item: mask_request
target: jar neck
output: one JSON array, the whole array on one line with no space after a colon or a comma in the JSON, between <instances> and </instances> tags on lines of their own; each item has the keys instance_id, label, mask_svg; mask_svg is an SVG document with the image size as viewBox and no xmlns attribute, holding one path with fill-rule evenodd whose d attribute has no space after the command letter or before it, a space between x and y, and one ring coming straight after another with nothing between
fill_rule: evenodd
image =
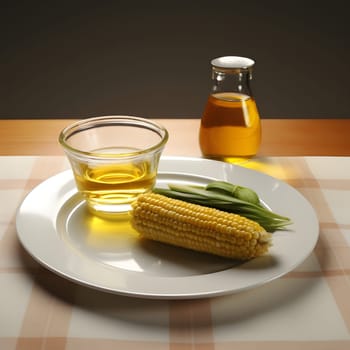
<instances>
[{"instance_id":1,"label":"jar neck","mask_svg":"<svg viewBox=\"0 0 350 350\"><path fill-rule=\"evenodd\" d=\"M230 92L248 95L248 96L252 96L250 85L250 81L252 78L252 69L236 69L228 70L230 69L222 70L212 67L212 79L213 83L212 88L212 94L217 93Z\"/></svg>"}]
</instances>

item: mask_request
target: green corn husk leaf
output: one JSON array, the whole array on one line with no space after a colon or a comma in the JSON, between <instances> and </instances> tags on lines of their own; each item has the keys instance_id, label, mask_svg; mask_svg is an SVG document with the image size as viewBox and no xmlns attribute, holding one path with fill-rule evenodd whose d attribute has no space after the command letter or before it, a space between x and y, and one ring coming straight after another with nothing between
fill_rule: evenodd
<instances>
[{"instance_id":1,"label":"green corn husk leaf","mask_svg":"<svg viewBox=\"0 0 350 350\"><path fill-rule=\"evenodd\" d=\"M219 209L224 211L238 214L246 217L259 223L266 231L271 232L284 228L292 223L288 217L282 216L269 210L260 204L260 199L258 198L259 202L257 203L256 199L249 195L248 196L254 203L236 197L229 191L233 188L224 184L219 184L215 183L214 186L197 186L168 184L168 189L155 188L153 191L160 194L173 198L178 199L192 203Z\"/></svg>"},{"instance_id":2,"label":"green corn husk leaf","mask_svg":"<svg viewBox=\"0 0 350 350\"><path fill-rule=\"evenodd\" d=\"M235 198L255 204L260 205L260 201L259 197L255 191L249 188L237 185L232 184L228 182L222 181L214 181L210 183L205 187L208 190L217 192L221 193L225 193L234 196Z\"/></svg>"}]
</instances>

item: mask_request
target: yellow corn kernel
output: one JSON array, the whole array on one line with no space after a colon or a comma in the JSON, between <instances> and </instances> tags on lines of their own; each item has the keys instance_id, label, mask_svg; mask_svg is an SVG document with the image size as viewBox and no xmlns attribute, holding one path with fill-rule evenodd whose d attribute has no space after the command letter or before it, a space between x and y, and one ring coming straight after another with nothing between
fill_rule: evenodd
<instances>
[{"instance_id":1,"label":"yellow corn kernel","mask_svg":"<svg viewBox=\"0 0 350 350\"><path fill-rule=\"evenodd\" d=\"M257 223L242 216L195 204L153 193L148 193L139 196L133 204L133 208L131 212L131 222L134 228L139 232L142 237L181 247L239 260L247 260L267 253L271 242L271 234L267 232Z\"/></svg>"}]
</instances>

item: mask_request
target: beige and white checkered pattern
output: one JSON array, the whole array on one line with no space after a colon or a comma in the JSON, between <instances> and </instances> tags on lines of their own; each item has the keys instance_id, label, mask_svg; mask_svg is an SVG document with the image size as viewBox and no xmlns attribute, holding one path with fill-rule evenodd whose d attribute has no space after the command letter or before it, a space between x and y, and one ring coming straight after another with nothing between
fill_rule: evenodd
<instances>
[{"instance_id":1,"label":"beige and white checkered pattern","mask_svg":"<svg viewBox=\"0 0 350 350\"><path fill-rule=\"evenodd\" d=\"M350 349L350 157L282 157L258 159L248 163L248 167L267 173L286 181L299 190L313 205L319 217L321 233L316 249L302 265L284 277L261 287L237 294L209 299L169 301L143 300L108 294L83 287L57 276L41 267L23 250L16 236L15 221L16 210L25 196L33 187L47 178L68 167L65 157L0 157L0 350L47 350L100 349L186 350L192 349L219 350L240 349L245 350L306 349L311 350Z\"/></svg>"}]
</instances>

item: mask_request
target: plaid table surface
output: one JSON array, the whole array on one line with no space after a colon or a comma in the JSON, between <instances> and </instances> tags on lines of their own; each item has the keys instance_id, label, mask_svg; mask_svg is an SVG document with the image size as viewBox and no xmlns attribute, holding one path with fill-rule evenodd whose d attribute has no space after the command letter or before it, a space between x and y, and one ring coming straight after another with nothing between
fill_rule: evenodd
<instances>
[{"instance_id":1,"label":"plaid table surface","mask_svg":"<svg viewBox=\"0 0 350 350\"><path fill-rule=\"evenodd\" d=\"M264 158L251 161L249 167L284 180L296 188L311 202L317 213L320 223L320 238L315 250L303 264L282 278L252 290L229 296L195 300L144 300L109 294L83 287L60 277L38 265L22 248L17 238L15 226L16 211L24 197L36 184L69 167L64 157L0 157L0 349L4 350L119 349L185 350L190 349L220 350L237 349L249 350L300 349L350 349L350 157L284 157Z\"/></svg>"}]
</instances>

